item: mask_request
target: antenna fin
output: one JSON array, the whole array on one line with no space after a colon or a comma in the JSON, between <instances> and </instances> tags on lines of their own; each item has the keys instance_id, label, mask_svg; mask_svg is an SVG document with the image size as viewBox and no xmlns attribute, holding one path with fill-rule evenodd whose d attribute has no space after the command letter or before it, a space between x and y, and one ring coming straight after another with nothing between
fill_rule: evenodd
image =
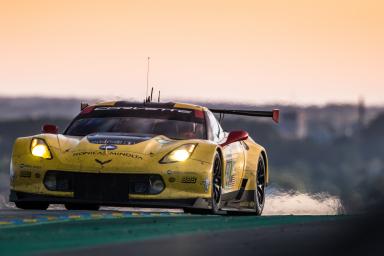
<instances>
[{"instance_id":1,"label":"antenna fin","mask_svg":"<svg viewBox=\"0 0 384 256\"><path fill-rule=\"evenodd\" d=\"M150 57L147 57L147 71L146 88L145 101L147 101L148 94L149 80L149 75L150 61Z\"/></svg>"}]
</instances>

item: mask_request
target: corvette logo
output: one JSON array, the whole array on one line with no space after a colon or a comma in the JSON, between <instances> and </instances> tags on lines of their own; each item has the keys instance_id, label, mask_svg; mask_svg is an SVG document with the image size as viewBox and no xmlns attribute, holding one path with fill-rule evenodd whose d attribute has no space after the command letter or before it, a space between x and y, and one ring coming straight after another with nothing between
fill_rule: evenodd
<instances>
[{"instance_id":1,"label":"corvette logo","mask_svg":"<svg viewBox=\"0 0 384 256\"><path fill-rule=\"evenodd\" d=\"M98 159L95 159L95 161L101 165L101 167L105 166L103 165L109 163L113 160L111 159L105 161L102 161Z\"/></svg>"}]
</instances>

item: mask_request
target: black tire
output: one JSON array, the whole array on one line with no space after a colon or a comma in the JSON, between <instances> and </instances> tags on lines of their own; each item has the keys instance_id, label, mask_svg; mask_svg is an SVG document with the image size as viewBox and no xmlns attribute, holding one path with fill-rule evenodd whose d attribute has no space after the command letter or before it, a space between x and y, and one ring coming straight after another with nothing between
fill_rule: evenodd
<instances>
[{"instance_id":1,"label":"black tire","mask_svg":"<svg viewBox=\"0 0 384 256\"><path fill-rule=\"evenodd\" d=\"M211 199L211 209L188 208L183 209L185 213L196 214L204 215L211 214L218 214L223 213L219 208L221 197L221 192L222 186L221 188L222 170L222 160L220 155L217 151L214 158L214 161L212 173L212 178Z\"/></svg>"},{"instance_id":2,"label":"black tire","mask_svg":"<svg viewBox=\"0 0 384 256\"><path fill-rule=\"evenodd\" d=\"M217 151L214 158L213 170L212 179L212 187L211 191L212 191L211 201L211 205L212 207L211 212L214 214L219 214L220 212L220 205L222 189L222 160L221 155Z\"/></svg>"},{"instance_id":3,"label":"black tire","mask_svg":"<svg viewBox=\"0 0 384 256\"><path fill-rule=\"evenodd\" d=\"M265 180L266 175L266 171L264 158L260 155L258 162L257 170L256 175L256 187L254 199L255 199L254 204L255 202L255 214L257 215L261 215L264 207L265 201L265 186L266 178Z\"/></svg>"},{"instance_id":4,"label":"black tire","mask_svg":"<svg viewBox=\"0 0 384 256\"><path fill-rule=\"evenodd\" d=\"M15 202L16 207L25 210L47 210L48 206L49 208L49 203L41 202Z\"/></svg>"},{"instance_id":5,"label":"black tire","mask_svg":"<svg viewBox=\"0 0 384 256\"><path fill-rule=\"evenodd\" d=\"M86 210L95 211L99 210L100 206L96 204L88 204L70 203L63 204L67 210Z\"/></svg>"}]
</instances>

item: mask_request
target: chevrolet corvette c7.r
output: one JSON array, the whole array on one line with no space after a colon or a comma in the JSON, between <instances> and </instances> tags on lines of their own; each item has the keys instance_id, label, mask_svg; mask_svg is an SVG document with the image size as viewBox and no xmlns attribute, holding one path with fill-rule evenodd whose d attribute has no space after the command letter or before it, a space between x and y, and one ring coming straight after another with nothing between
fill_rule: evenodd
<instances>
[{"instance_id":1,"label":"chevrolet corvette c7.r","mask_svg":"<svg viewBox=\"0 0 384 256\"><path fill-rule=\"evenodd\" d=\"M225 132L213 113L271 117L277 122L280 111L256 111L211 109L190 104L176 103L136 103L120 101L85 106L64 131L61 135L55 125L44 125L42 133L34 136L18 138L14 144L10 172L11 185L10 200L20 209L47 209L50 204L64 204L67 209L85 209L96 210L101 206L125 206L182 208L189 212L209 211L215 213L230 211L242 211L261 215L265 200L265 189L269 181L268 159L266 150L249 137L248 133L244 131Z\"/></svg>"}]
</instances>

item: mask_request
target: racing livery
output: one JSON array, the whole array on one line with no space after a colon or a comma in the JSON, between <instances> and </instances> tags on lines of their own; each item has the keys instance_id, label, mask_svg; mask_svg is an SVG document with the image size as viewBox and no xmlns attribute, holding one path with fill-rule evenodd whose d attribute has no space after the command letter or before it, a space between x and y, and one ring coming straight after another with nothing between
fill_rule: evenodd
<instances>
[{"instance_id":1,"label":"racing livery","mask_svg":"<svg viewBox=\"0 0 384 256\"><path fill-rule=\"evenodd\" d=\"M279 110L267 111L221 110L180 103L135 103L123 101L114 101L82 106L82 110L60 135L56 126L48 124L43 126L42 134L17 139L14 145L10 170L10 201L14 202L19 209L47 209L50 204L64 204L67 209L82 209L97 210L101 206L126 206L183 208L188 212L211 212L216 214L228 211L243 211L261 215L265 200L265 189L269 181L268 160L266 150L250 138L245 131L224 132L213 113L272 117L277 123Z\"/></svg>"}]
</instances>

